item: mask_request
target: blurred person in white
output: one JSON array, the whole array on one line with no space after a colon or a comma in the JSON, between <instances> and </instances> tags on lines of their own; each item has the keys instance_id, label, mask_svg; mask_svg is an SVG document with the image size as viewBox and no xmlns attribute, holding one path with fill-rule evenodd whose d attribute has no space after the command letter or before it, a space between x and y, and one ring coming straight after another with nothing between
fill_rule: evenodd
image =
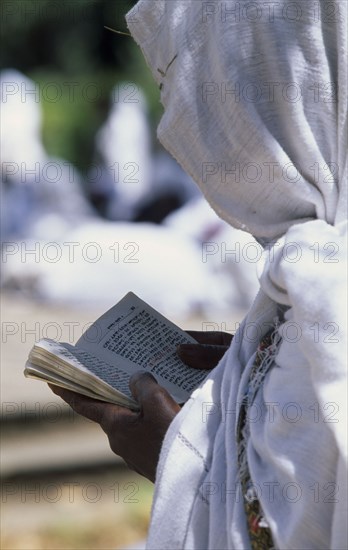
<instances>
[{"instance_id":1,"label":"blurred person in white","mask_svg":"<svg viewBox=\"0 0 348 550\"><path fill-rule=\"evenodd\" d=\"M132 83L120 82L113 90L111 96L111 109L107 120L96 136L96 148L104 163L102 170L102 181L98 180L91 190L92 194L104 192L108 198L105 213L106 218L113 220L133 220L141 202L151 191L151 141L150 130L147 115L147 106L145 97L142 91Z\"/></svg>"},{"instance_id":2,"label":"blurred person in white","mask_svg":"<svg viewBox=\"0 0 348 550\"><path fill-rule=\"evenodd\" d=\"M107 120L96 135L96 153L101 162L98 167L99 177L97 178L91 174L90 181L90 193L92 202L106 219L117 221L147 221L160 223L167 214L183 205L186 201L199 193L192 181L171 156L164 152L152 156L151 135L146 98L141 88L130 82L120 82L114 88L110 97L111 106Z\"/></svg>"},{"instance_id":3,"label":"blurred person in white","mask_svg":"<svg viewBox=\"0 0 348 550\"><path fill-rule=\"evenodd\" d=\"M80 413L99 423L108 436L112 449L123 457L129 466L156 482L151 524L147 544L148 549L244 549L255 548L317 549L347 549L347 468L346 393L347 387L345 315L346 269L346 127L347 123L346 2L319 0L268 3L255 1L247 12L245 2L204 2L200 0L141 0L128 15L128 24L161 88L165 110L158 132L160 140L198 184L217 213L235 227L251 232L266 248L260 269L260 291L230 345L224 335L198 335L201 345L180 347L179 354L186 363L212 368L227 344L228 350L181 410L150 375L137 374L131 381L132 392L141 405L141 413L137 414L60 390L55 390ZM257 183L242 177L225 179L214 169L209 179L202 177L202 164L207 163L253 163L263 168ZM248 84L262 88L263 95L250 98Z\"/></svg>"},{"instance_id":4,"label":"blurred person in white","mask_svg":"<svg viewBox=\"0 0 348 550\"><path fill-rule=\"evenodd\" d=\"M255 282L247 295L239 290L240 285L227 285L228 274L216 273L212 265L202 263L201 243L180 234L178 227L166 227L149 224L112 223L99 219L84 197L82 182L77 170L72 164L48 155L42 142L42 112L40 86L23 74L13 69L0 72L1 130L1 241L3 245L3 269L1 281L2 288L13 289L47 302L72 305L97 304L102 307L109 307L131 289L167 315L186 317L202 310L208 311L215 307L223 308L227 301L239 306L239 295L249 304L255 292ZM110 118L100 133L98 141L108 166L120 171L118 195L114 178L110 180L115 186L115 194L109 206L127 219L132 217L151 201L175 188L168 178L169 173L176 180L178 198L182 203L190 197L190 177L183 181L182 172L176 162L157 158L152 172L148 125L145 114L145 100L141 92L131 84L121 83L114 90L112 96L115 102ZM86 262L80 251L93 242L104 253L100 261ZM133 183L126 181L126 166L140 167ZM180 258L185 265L185 270L175 271ZM220 280L211 293L207 292L212 286L213 277ZM130 261L119 261L119 249L125 259L129 253ZM77 246L71 258L69 244ZM42 253L51 247L52 258ZM96 178L96 186L102 185L100 178ZM159 211L155 202L152 209ZM160 270L157 262L161 258Z\"/></svg>"},{"instance_id":5,"label":"blurred person in white","mask_svg":"<svg viewBox=\"0 0 348 550\"><path fill-rule=\"evenodd\" d=\"M0 74L0 97L1 119L0 145L1 171L1 239L21 237L28 237L40 238L43 233L46 238L57 239L68 229L77 225L94 213L83 194L81 178L76 168L71 164L59 158L49 156L46 151L42 142L42 114L40 85L15 69L5 69Z\"/></svg>"},{"instance_id":6,"label":"blurred person in white","mask_svg":"<svg viewBox=\"0 0 348 550\"><path fill-rule=\"evenodd\" d=\"M46 157L41 138L42 115L40 106L34 94L24 92L33 89L35 83L14 69L8 69L0 73L0 102L1 111L0 124L1 192L2 197L1 206L1 239L23 234L23 226L29 223L32 197L28 186L21 184L21 166L33 168L36 163L43 164ZM33 179L32 175L26 179Z\"/></svg>"}]
</instances>

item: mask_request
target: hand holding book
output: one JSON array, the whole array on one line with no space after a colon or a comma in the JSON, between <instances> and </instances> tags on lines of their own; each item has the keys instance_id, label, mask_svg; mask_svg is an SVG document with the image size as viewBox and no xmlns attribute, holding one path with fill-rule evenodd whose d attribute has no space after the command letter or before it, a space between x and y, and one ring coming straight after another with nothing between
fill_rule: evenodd
<instances>
[{"instance_id":1,"label":"hand holding book","mask_svg":"<svg viewBox=\"0 0 348 550\"><path fill-rule=\"evenodd\" d=\"M133 398L139 405L140 412L132 411L124 407L95 400L55 386L50 386L53 392L61 397L78 413L99 424L108 437L111 449L125 460L129 468L139 473L151 481L155 481L156 469L163 440L171 422L179 411L180 407L163 387L159 385L151 374L145 373L135 373L130 380L130 388ZM202 368L201 361L203 357L209 357L204 359L204 369L209 370L215 367L227 348L226 344L231 341L231 335L223 333L189 332L199 343L193 344L191 348L187 348L183 345L182 350L178 349L178 353L181 358L188 360L192 368Z\"/></svg>"},{"instance_id":2,"label":"hand holding book","mask_svg":"<svg viewBox=\"0 0 348 550\"><path fill-rule=\"evenodd\" d=\"M130 388L133 396L139 405L140 411L136 412L128 408L110 403L101 402L56 386L50 386L53 392L58 395L65 401L78 413L98 423L106 434L112 451L124 459L129 468L133 470L154 482L161 446L168 427L175 416L179 412L180 407L165 389L159 385L150 373L137 373L131 377Z\"/></svg>"},{"instance_id":3,"label":"hand holding book","mask_svg":"<svg viewBox=\"0 0 348 550\"><path fill-rule=\"evenodd\" d=\"M132 293L128 293L122 300L97 320L81 337L75 346L44 339L37 343L31 351L25 369L25 376L49 382L52 391L63 398L75 411L100 424L107 435L113 451L124 458L129 467L154 481L161 444L169 425L184 403L207 376L207 371L215 366L228 348L232 336L219 332L184 332Z\"/></svg>"}]
</instances>

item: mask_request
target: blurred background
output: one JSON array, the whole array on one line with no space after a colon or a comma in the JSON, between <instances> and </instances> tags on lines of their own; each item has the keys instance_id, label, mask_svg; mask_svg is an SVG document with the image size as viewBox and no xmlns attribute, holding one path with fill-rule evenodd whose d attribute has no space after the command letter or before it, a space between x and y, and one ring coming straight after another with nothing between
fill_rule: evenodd
<instances>
[{"instance_id":1,"label":"blurred background","mask_svg":"<svg viewBox=\"0 0 348 550\"><path fill-rule=\"evenodd\" d=\"M128 33L124 15L137 3L132 0L4 0L1 5L1 32L2 52L0 72L1 142L1 243L2 265L1 289L2 507L2 549L97 549L134 547L146 536L153 486L124 467L123 462L110 452L105 435L94 424L76 416L42 384L23 378L24 363L33 344L42 337L75 343L89 324L131 290L183 328L199 330L221 330L234 332L257 291L255 265L260 249L250 236L226 226L204 201L197 187L156 141L156 128L162 113L160 93L134 40L128 36L114 33L105 27Z\"/></svg>"}]
</instances>

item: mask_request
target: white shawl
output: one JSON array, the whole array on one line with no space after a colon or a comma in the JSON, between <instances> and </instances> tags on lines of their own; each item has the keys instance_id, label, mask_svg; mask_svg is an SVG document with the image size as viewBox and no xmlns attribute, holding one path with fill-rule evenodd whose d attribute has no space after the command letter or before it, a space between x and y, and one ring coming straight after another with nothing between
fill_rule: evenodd
<instances>
[{"instance_id":1,"label":"white shawl","mask_svg":"<svg viewBox=\"0 0 348 550\"><path fill-rule=\"evenodd\" d=\"M216 212L232 225L249 231L267 247L260 270L261 290L223 359L174 420L165 439L157 472L156 487L148 544L148 549L201 549L250 548L237 468L236 425L238 412L258 344L277 317L280 304L288 307L278 333L283 337L274 363L256 397L247 450L249 470L277 549L347 548L347 498L346 483L347 449L345 424L347 380L345 323L347 155L346 140L347 123L346 2L318 0L264 2L181 0L141 0L127 16L128 25L161 88L165 111L158 130L159 139L197 183Z\"/></svg>"}]
</instances>

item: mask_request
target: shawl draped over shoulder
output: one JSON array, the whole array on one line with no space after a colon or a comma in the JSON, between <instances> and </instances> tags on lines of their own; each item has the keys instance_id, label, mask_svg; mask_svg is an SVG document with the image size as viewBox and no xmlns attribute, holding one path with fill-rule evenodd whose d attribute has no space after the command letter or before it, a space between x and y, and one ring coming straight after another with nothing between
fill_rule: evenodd
<instances>
[{"instance_id":1,"label":"shawl draped over shoulder","mask_svg":"<svg viewBox=\"0 0 348 550\"><path fill-rule=\"evenodd\" d=\"M149 550L251 548L239 479L236 432L239 411L260 339L275 325L279 339L276 353L255 398L246 449L248 468L276 548L297 549L347 549L347 473L346 394L347 390L345 298L346 294L347 108L347 2L336 0L263 1L141 0L127 16L128 27L141 49L160 89L164 112L158 131L160 141L194 179L215 211L231 225L249 232L265 247L259 267L260 291L222 360L174 419L165 438L158 467L148 546Z\"/></svg>"}]
</instances>

